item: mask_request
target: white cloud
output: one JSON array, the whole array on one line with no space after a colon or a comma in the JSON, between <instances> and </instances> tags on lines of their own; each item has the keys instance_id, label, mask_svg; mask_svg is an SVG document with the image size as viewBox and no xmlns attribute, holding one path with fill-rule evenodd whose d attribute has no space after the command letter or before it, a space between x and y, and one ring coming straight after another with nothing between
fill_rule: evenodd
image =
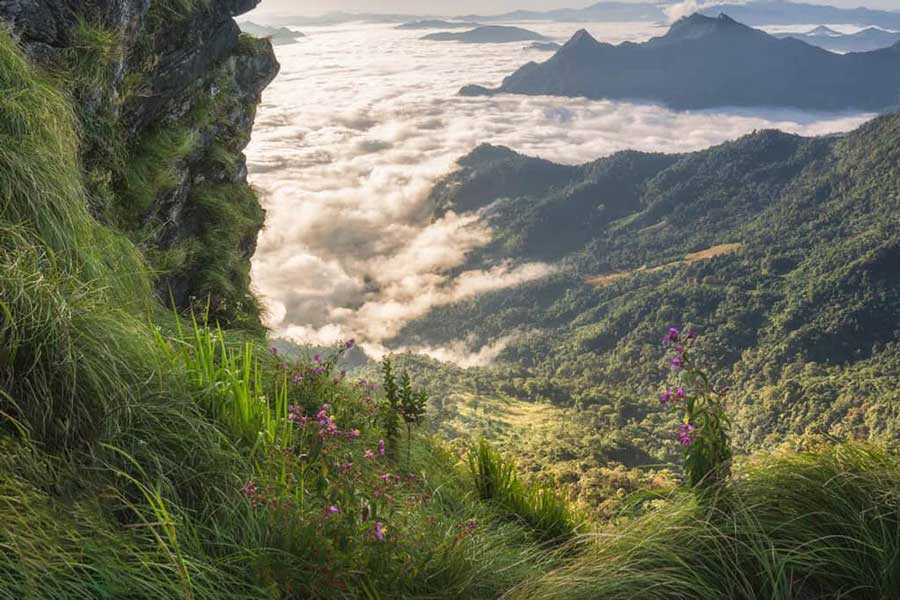
<instances>
[{"instance_id":1,"label":"white cloud","mask_svg":"<svg viewBox=\"0 0 900 600\"><path fill-rule=\"evenodd\" d=\"M689 16L704 9L723 4L739 4L744 2L733 0L724 1L722 0L684 0L665 7L664 11L669 18L671 23L683 17Z\"/></svg>"},{"instance_id":2,"label":"white cloud","mask_svg":"<svg viewBox=\"0 0 900 600\"><path fill-rule=\"evenodd\" d=\"M503 264L489 270L460 272L469 253L490 241L491 231L477 214L450 214L433 221L426 198L435 181L452 170L454 161L483 142L507 145L521 152L567 163L585 162L622 149L672 152L697 150L760 128L775 127L807 135L850 129L868 117L859 115L815 115L792 110L672 112L658 106L547 97L462 98L455 93L467 83L495 84L527 60L545 60L549 55L514 44L486 46L419 41L420 32L397 31L388 26L349 26L305 29L308 36L296 44L277 47L283 72L264 95L248 156L253 184L260 190L269 215L253 263L253 281L268 306L269 324L276 333L314 344L354 337L375 348L394 337L409 320L426 315L432 308L546 276L554 270L545 264ZM508 340L474 349L461 331L459 343L445 348L421 348L424 353L460 362L491 359ZM648 24L588 26L598 38L615 43L628 39L639 41L664 32L662 28ZM531 28L563 41L583 24L527 24Z\"/></svg>"}]
</instances>

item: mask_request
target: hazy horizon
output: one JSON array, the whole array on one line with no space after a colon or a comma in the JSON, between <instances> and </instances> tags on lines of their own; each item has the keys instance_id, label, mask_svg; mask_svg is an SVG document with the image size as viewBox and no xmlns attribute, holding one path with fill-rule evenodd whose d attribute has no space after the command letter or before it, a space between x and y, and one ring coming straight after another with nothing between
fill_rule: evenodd
<instances>
[{"instance_id":1,"label":"hazy horizon","mask_svg":"<svg viewBox=\"0 0 900 600\"><path fill-rule=\"evenodd\" d=\"M310 0L299 5L293 0L264 0L257 10L265 12L310 16L336 11L354 11L378 13L390 12L423 15L458 15L467 13L490 14L520 9L539 10L548 10L560 8L581 8L595 4L597 0L501 0L433 0L425 4L419 0ZM845 8L863 7L873 9L900 10L900 0L803 0L803 3L830 5ZM706 2L699 0L687 0L682 4L690 4L701 8L708 5L736 2L741 0L733 0ZM617 0L628 2L646 1L644 0Z\"/></svg>"}]
</instances>

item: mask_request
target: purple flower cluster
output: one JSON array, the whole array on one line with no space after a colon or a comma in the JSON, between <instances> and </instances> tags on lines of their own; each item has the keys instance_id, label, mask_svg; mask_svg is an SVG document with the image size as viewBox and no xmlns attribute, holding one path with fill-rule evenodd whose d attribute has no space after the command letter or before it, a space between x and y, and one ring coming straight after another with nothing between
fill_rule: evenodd
<instances>
[{"instance_id":1,"label":"purple flower cluster","mask_svg":"<svg viewBox=\"0 0 900 600\"><path fill-rule=\"evenodd\" d=\"M669 363L673 370L680 372L683 370L688 373L693 367L687 362L686 345L696 338L696 332L690 328L682 331L675 327L671 327L663 338L663 343L674 355L669 359ZM667 387L659 393L659 402L664 405L674 406L677 401L684 400L688 394L687 389L681 384L673 387ZM688 421L679 426L678 438L681 445L687 448L693 444L696 433L696 427ZM679 379L687 375L679 373ZM689 414L686 419L690 418Z\"/></svg>"},{"instance_id":2,"label":"purple flower cluster","mask_svg":"<svg viewBox=\"0 0 900 600\"><path fill-rule=\"evenodd\" d=\"M288 420L292 423L301 427L305 427L309 421L309 418L303 414L302 408L297 406L292 405L288 407Z\"/></svg>"},{"instance_id":3,"label":"purple flower cluster","mask_svg":"<svg viewBox=\"0 0 900 600\"><path fill-rule=\"evenodd\" d=\"M691 340L696 338L696 332L692 329L688 329L683 332L674 327L671 327L663 339L663 344L667 346L674 345L679 352L683 351L684 347L682 344L685 340Z\"/></svg>"},{"instance_id":4,"label":"purple flower cluster","mask_svg":"<svg viewBox=\"0 0 900 600\"><path fill-rule=\"evenodd\" d=\"M254 481L251 479L245 483L241 489L241 494L246 498L252 500L256 498L258 494L258 489Z\"/></svg>"},{"instance_id":5,"label":"purple flower cluster","mask_svg":"<svg viewBox=\"0 0 900 600\"><path fill-rule=\"evenodd\" d=\"M693 443L693 439L694 433L696 429L695 426L689 423L682 423L679 428L679 440L682 446L687 447L691 446Z\"/></svg>"},{"instance_id":6,"label":"purple flower cluster","mask_svg":"<svg viewBox=\"0 0 900 600\"><path fill-rule=\"evenodd\" d=\"M398 475L394 475L389 473L383 473L380 477L383 482L389 484L393 483L398 485L402 481L402 477Z\"/></svg>"},{"instance_id":7,"label":"purple flower cluster","mask_svg":"<svg viewBox=\"0 0 900 600\"><path fill-rule=\"evenodd\" d=\"M463 531L465 534L472 535L477 531L478 523L476 519L473 518L466 521L462 526Z\"/></svg>"},{"instance_id":8,"label":"purple flower cluster","mask_svg":"<svg viewBox=\"0 0 900 600\"><path fill-rule=\"evenodd\" d=\"M375 537L378 541L384 541L387 531L387 527L381 522L379 521L374 524L373 533Z\"/></svg>"},{"instance_id":9,"label":"purple flower cluster","mask_svg":"<svg viewBox=\"0 0 900 600\"><path fill-rule=\"evenodd\" d=\"M377 454L380 456L385 456L385 444L384 440L378 440ZM367 459L374 459L376 452L374 452L370 449L366 449L363 456Z\"/></svg>"},{"instance_id":10,"label":"purple flower cluster","mask_svg":"<svg viewBox=\"0 0 900 600\"><path fill-rule=\"evenodd\" d=\"M695 339L696 334L693 330L689 329L683 332L672 326L663 339L663 344L668 347L671 347L676 355L670 360L670 364L673 369L678 371L685 367L685 361L684 354L686 349L684 341Z\"/></svg>"},{"instance_id":11,"label":"purple flower cluster","mask_svg":"<svg viewBox=\"0 0 900 600\"><path fill-rule=\"evenodd\" d=\"M336 435L338 431L334 418L328 414L330 407L327 403L321 406L320 411L316 414L316 419L319 425L320 432L331 435Z\"/></svg>"},{"instance_id":12,"label":"purple flower cluster","mask_svg":"<svg viewBox=\"0 0 900 600\"><path fill-rule=\"evenodd\" d=\"M665 404L675 400L683 400L686 396L686 389L682 386L678 386L673 389L667 387L659 394L660 403Z\"/></svg>"},{"instance_id":13,"label":"purple flower cluster","mask_svg":"<svg viewBox=\"0 0 900 600\"><path fill-rule=\"evenodd\" d=\"M315 421L318 425L320 435L334 437L340 436L352 440L359 439L362 435L360 429L355 429L344 431L338 429L334 416L329 414L331 406L325 402L315 416ZM294 405L288 406L288 420L292 423L302 428L307 426L312 420L304 414L302 408Z\"/></svg>"}]
</instances>

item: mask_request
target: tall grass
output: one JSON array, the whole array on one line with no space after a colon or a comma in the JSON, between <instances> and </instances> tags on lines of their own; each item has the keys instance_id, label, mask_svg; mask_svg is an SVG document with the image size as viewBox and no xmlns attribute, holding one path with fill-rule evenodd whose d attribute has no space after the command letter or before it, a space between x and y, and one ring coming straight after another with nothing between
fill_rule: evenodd
<instances>
[{"instance_id":1,"label":"tall grass","mask_svg":"<svg viewBox=\"0 0 900 600\"><path fill-rule=\"evenodd\" d=\"M290 448L294 445L295 428L289 420L288 380L286 371L282 371L274 386L267 386L265 381L271 373L263 368L256 354L257 344L247 340L235 348L229 345L221 328L201 325L193 315L187 331L180 318L176 317L177 338L167 339L158 333L157 341L160 347L170 358L179 363L199 394L199 399L204 409L233 435L255 450L272 447ZM266 390L274 391L270 398Z\"/></svg>"},{"instance_id":2,"label":"tall grass","mask_svg":"<svg viewBox=\"0 0 900 600\"><path fill-rule=\"evenodd\" d=\"M732 485L726 502L715 505L697 503L695 494L680 493L651 513L623 527L612 527L594 536L591 550L565 567L519 587L508 597L535 599L623 599L639 596L653 600L723 599L744 600L886 600L900 597L900 464L896 456L869 446L844 445L801 454L758 458Z\"/></svg>"},{"instance_id":3,"label":"tall grass","mask_svg":"<svg viewBox=\"0 0 900 600\"><path fill-rule=\"evenodd\" d=\"M1 407L24 425L38 441L56 449L90 445L105 435L113 435L148 404L143 397L159 372L152 360L159 357L145 321L151 306L150 280L138 252L125 238L95 222L88 212L88 202L82 182L76 121L67 98L53 80L29 64L8 34L0 32L0 255L0 345L3 349L0 364Z\"/></svg>"},{"instance_id":4,"label":"tall grass","mask_svg":"<svg viewBox=\"0 0 900 600\"><path fill-rule=\"evenodd\" d=\"M121 34L80 17L72 30L70 43L62 52L65 69L60 75L73 98L81 127L82 157L87 174L102 171L121 170L124 166L124 135L117 126L118 106L121 100L117 93L117 80L125 55L125 47Z\"/></svg>"},{"instance_id":5,"label":"tall grass","mask_svg":"<svg viewBox=\"0 0 900 600\"><path fill-rule=\"evenodd\" d=\"M104 289L83 283L66 272L55 254L44 248L21 227L0 226L0 304L3 316L0 320L0 346L4 348L0 369L0 384L6 392L6 401L0 400L0 406L11 403L10 412L18 417L38 439L51 446L61 447L98 440L110 416L127 417L128 405L134 399L135 387L152 376L153 368L146 343L149 339L146 327L123 310L111 307Z\"/></svg>"},{"instance_id":6,"label":"tall grass","mask_svg":"<svg viewBox=\"0 0 900 600\"><path fill-rule=\"evenodd\" d=\"M0 224L24 226L52 254L62 270L72 276L106 287L108 295L116 295L118 301L148 301L150 286L140 255L125 238L97 224L88 213L88 202L83 185L78 151L79 147L78 124L69 102L57 82L28 63L9 35L0 30L0 172Z\"/></svg>"},{"instance_id":7,"label":"tall grass","mask_svg":"<svg viewBox=\"0 0 900 600\"><path fill-rule=\"evenodd\" d=\"M504 513L521 521L536 532L541 539L548 541L561 542L571 538L575 535L582 521L565 499L559 496L555 490L539 483L526 483L520 480L514 463L504 458L500 452L493 448L483 438L468 452L467 461L480 500L489 502Z\"/></svg>"}]
</instances>

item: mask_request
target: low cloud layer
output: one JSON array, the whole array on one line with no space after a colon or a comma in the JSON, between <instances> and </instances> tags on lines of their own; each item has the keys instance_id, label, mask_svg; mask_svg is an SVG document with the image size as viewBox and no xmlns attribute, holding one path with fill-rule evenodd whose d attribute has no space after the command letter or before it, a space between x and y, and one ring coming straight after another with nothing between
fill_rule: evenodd
<instances>
[{"instance_id":1,"label":"low cloud layer","mask_svg":"<svg viewBox=\"0 0 900 600\"><path fill-rule=\"evenodd\" d=\"M300 43L277 47L283 72L265 94L248 156L252 179L269 214L253 264L254 283L268 309L270 326L279 334L302 342L325 343L354 336L376 350L398 333L404 324L436 307L547 276L554 268L544 264L501 265L489 271L459 271L468 253L491 240L491 229L475 214L453 214L432 222L426 200L433 183L452 169L455 161L482 142L507 145L522 152L565 163L585 162L624 148L672 152L700 149L760 128L775 127L807 135L851 129L868 117L863 115L818 115L789 110L673 112L657 106L546 97L461 98L455 92L467 83L494 85L527 60L546 60L548 53L523 50L522 44L478 45L419 41L420 33L397 31L390 27L352 24L333 28L309 28ZM463 331L453 347L420 349L435 357L464 364L490 359L508 342L498 341L486 348L471 348ZM589 26L597 38L611 42L640 41L665 31L650 24ZM527 24L530 28L563 41L583 25Z\"/></svg>"}]
</instances>

